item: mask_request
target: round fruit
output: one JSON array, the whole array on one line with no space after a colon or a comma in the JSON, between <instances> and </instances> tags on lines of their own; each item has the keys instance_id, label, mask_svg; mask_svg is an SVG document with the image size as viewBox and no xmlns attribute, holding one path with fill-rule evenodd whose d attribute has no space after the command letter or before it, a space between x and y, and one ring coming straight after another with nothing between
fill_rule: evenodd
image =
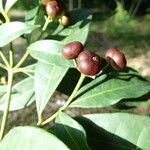
<instances>
[{"instance_id":1,"label":"round fruit","mask_svg":"<svg viewBox=\"0 0 150 150\"><path fill-rule=\"evenodd\" d=\"M93 76L99 73L101 69L100 56L92 52L90 52L85 50L83 51L79 54L79 55L77 59L77 66L80 72L86 75Z\"/></svg>"},{"instance_id":2,"label":"round fruit","mask_svg":"<svg viewBox=\"0 0 150 150\"><path fill-rule=\"evenodd\" d=\"M64 26L64 27L69 25L70 24L70 20L68 16L61 16L63 17L59 19L59 23L63 26Z\"/></svg>"},{"instance_id":3,"label":"round fruit","mask_svg":"<svg viewBox=\"0 0 150 150\"><path fill-rule=\"evenodd\" d=\"M62 50L62 56L63 54L64 58L69 59L74 59L78 57L79 53L81 53L83 51L83 47L82 43L78 42L80 41L75 41L70 43L69 43L64 46Z\"/></svg>"},{"instance_id":4,"label":"round fruit","mask_svg":"<svg viewBox=\"0 0 150 150\"><path fill-rule=\"evenodd\" d=\"M58 1L54 0L53 1L49 1L46 5L46 11L48 16L55 17L61 13L63 9L62 5L63 4Z\"/></svg>"},{"instance_id":5,"label":"round fruit","mask_svg":"<svg viewBox=\"0 0 150 150\"><path fill-rule=\"evenodd\" d=\"M114 48L111 48L107 50L105 54L105 58L107 61L108 62L112 65L113 68L117 69L121 69L125 68L127 63L126 60L125 55L118 50Z\"/></svg>"}]
</instances>

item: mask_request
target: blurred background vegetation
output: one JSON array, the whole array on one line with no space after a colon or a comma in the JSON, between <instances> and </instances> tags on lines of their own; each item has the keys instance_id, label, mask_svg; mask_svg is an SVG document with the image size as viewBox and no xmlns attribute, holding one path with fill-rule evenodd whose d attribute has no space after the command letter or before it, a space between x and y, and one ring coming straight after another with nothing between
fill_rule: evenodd
<instances>
[{"instance_id":1,"label":"blurred background vegetation","mask_svg":"<svg viewBox=\"0 0 150 150\"><path fill-rule=\"evenodd\" d=\"M140 72L146 78L150 79L150 60L149 62L150 56L150 0L94 0L64 0L66 7L70 10L84 8L93 9L93 22L90 29L89 37L87 43L87 48L93 51L97 51L101 50L102 52L108 48L115 47L121 50L126 54L129 59L128 64L132 66ZM19 0L13 9L24 11L25 10L29 10L33 8L38 4L38 0Z\"/></svg>"},{"instance_id":2,"label":"blurred background vegetation","mask_svg":"<svg viewBox=\"0 0 150 150\"><path fill-rule=\"evenodd\" d=\"M128 61L128 66L132 67L138 71L143 76L150 81L150 0L89 0L64 0L66 7L70 10L81 8L87 8L93 10L93 21L90 30L88 39L86 43L86 48L90 50L95 51L98 53L103 53L107 48L114 47L118 48L126 54ZM10 126L16 124L15 120L20 120L16 123L22 122L22 124L27 124L34 120L36 121L35 114L36 116L35 105L22 111L18 111L13 113L13 119L10 119ZM13 8L12 12L9 13L14 17L17 17L21 19L24 19L25 10L29 10L35 7L39 0L18 0L17 4ZM137 106L127 110L129 112L140 114L145 114L150 116L150 100L139 104L138 108ZM48 111L48 114L52 113L59 106L53 105L59 101L63 101L67 98L59 93L54 93L53 99L47 107L46 112ZM114 106L113 108L109 108L94 110L92 111L101 112L106 112L119 111ZM71 111L77 114L80 113L88 113L90 110L84 110L77 109L79 110ZM27 115L24 116L20 115L22 112ZM32 115L34 111L35 115Z\"/></svg>"}]
</instances>

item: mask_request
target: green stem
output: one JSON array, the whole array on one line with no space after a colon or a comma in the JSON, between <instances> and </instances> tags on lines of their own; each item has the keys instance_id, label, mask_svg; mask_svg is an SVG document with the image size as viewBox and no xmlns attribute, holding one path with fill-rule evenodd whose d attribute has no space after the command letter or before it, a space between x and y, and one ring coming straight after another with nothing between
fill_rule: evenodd
<instances>
[{"instance_id":1,"label":"green stem","mask_svg":"<svg viewBox=\"0 0 150 150\"><path fill-rule=\"evenodd\" d=\"M3 51L0 51L0 55L5 64L8 68L10 67L9 63L6 58L2 52Z\"/></svg>"},{"instance_id":2,"label":"green stem","mask_svg":"<svg viewBox=\"0 0 150 150\"><path fill-rule=\"evenodd\" d=\"M6 23L9 22L10 22L10 18L9 18L7 13L4 12L2 15L4 16Z\"/></svg>"},{"instance_id":3,"label":"green stem","mask_svg":"<svg viewBox=\"0 0 150 150\"><path fill-rule=\"evenodd\" d=\"M21 72L26 74L27 73L34 73L34 70L30 69L22 68L17 68L19 69L15 69L14 72L15 73L20 73Z\"/></svg>"},{"instance_id":4,"label":"green stem","mask_svg":"<svg viewBox=\"0 0 150 150\"><path fill-rule=\"evenodd\" d=\"M45 23L42 29L43 33L42 31L40 35L38 38L39 41L43 35L45 30L46 30L48 26L52 21L52 17L51 19L49 15L48 18L46 15L45 18Z\"/></svg>"},{"instance_id":5,"label":"green stem","mask_svg":"<svg viewBox=\"0 0 150 150\"><path fill-rule=\"evenodd\" d=\"M4 111L1 125L0 134L0 141L1 141L4 135L6 125L8 116L9 109L10 105L11 95L12 88L13 78L13 71L14 70L10 69L8 71L8 82L7 91L6 96L7 94L6 99L6 105Z\"/></svg>"},{"instance_id":6,"label":"green stem","mask_svg":"<svg viewBox=\"0 0 150 150\"><path fill-rule=\"evenodd\" d=\"M14 57L13 59L14 55L14 54L12 50L10 50L9 53L9 63L11 68L13 67L13 63Z\"/></svg>"},{"instance_id":7,"label":"green stem","mask_svg":"<svg viewBox=\"0 0 150 150\"><path fill-rule=\"evenodd\" d=\"M60 108L59 110L46 120L45 121L40 124L43 125L44 125L50 122L58 115L59 111L64 111L69 105L71 103L77 92L81 86L86 76L83 74L81 74L80 78L76 86L71 95L65 104L61 107Z\"/></svg>"},{"instance_id":8,"label":"green stem","mask_svg":"<svg viewBox=\"0 0 150 150\"><path fill-rule=\"evenodd\" d=\"M62 109L62 111L66 109L72 101L75 96L77 92L81 86L86 76L83 74L81 74L80 78L76 86L71 95L67 101L60 109L61 111Z\"/></svg>"},{"instance_id":9,"label":"green stem","mask_svg":"<svg viewBox=\"0 0 150 150\"><path fill-rule=\"evenodd\" d=\"M4 64L0 63L0 68L7 70L7 68Z\"/></svg>"},{"instance_id":10,"label":"green stem","mask_svg":"<svg viewBox=\"0 0 150 150\"><path fill-rule=\"evenodd\" d=\"M40 124L36 124L40 126L41 124L42 126L50 122L57 117L58 113L59 113L60 109L59 110L46 120Z\"/></svg>"},{"instance_id":11,"label":"green stem","mask_svg":"<svg viewBox=\"0 0 150 150\"><path fill-rule=\"evenodd\" d=\"M22 65L29 55L29 52L27 50L21 59L18 63L14 68L14 70L18 68Z\"/></svg>"},{"instance_id":12,"label":"green stem","mask_svg":"<svg viewBox=\"0 0 150 150\"><path fill-rule=\"evenodd\" d=\"M9 57L9 63L11 68L12 68L14 64L14 59L15 61L14 57L14 53L13 44L14 43L10 42L10 46Z\"/></svg>"},{"instance_id":13,"label":"green stem","mask_svg":"<svg viewBox=\"0 0 150 150\"><path fill-rule=\"evenodd\" d=\"M38 121L37 126L40 126L42 122L42 114L40 112L38 115Z\"/></svg>"},{"instance_id":14,"label":"green stem","mask_svg":"<svg viewBox=\"0 0 150 150\"><path fill-rule=\"evenodd\" d=\"M50 22L52 22L52 19L51 21L50 16L46 17L45 18L45 23L42 29L42 31L45 31Z\"/></svg>"},{"instance_id":15,"label":"green stem","mask_svg":"<svg viewBox=\"0 0 150 150\"><path fill-rule=\"evenodd\" d=\"M24 62L27 58L29 55L29 54L28 50L27 50L22 58L14 68L15 69L19 68ZM49 16L46 20L46 21L42 29L42 31L45 31L48 26L48 25L50 22L49 18L50 20Z\"/></svg>"},{"instance_id":16,"label":"green stem","mask_svg":"<svg viewBox=\"0 0 150 150\"><path fill-rule=\"evenodd\" d=\"M1 13L5 19L6 24L8 22L10 22L10 19L8 15L8 12L5 12L3 8L2 7Z\"/></svg>"}]
</instances>

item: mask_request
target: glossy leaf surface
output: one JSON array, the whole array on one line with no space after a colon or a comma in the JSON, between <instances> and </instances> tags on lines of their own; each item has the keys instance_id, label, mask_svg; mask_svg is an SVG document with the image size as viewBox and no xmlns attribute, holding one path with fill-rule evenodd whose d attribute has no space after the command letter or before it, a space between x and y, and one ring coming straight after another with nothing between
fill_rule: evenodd
<instances>
[{"instance_id":1,"label":"glossy leaf surface","mask_svg":"<svg viewBox=\"0 0 150 150\"><path fill-rule=\"evenodd\" d=\"M131 114L121 113L113 113L111 114L92 114L77 118L77 119L82 125L85 129L87 133L89 146L90 145L93 149L97 149L99 146L103 150L109 150L111 146L111 150L130 150L134 149L145 150L149 150L150 144L149 140L150 138L150 125L149 127L150 122L150 118L145 116L140 116Z\"/></svg>"},{"instance_id":2,"label":"glossy leaf surface","mask_svg":"<svg viewBox=\"0 0 150 150\"><path fill-rule=\"evenodd\" d=\"M61 53L61 49L63 48L64 44L61 42L53 40L40 40L42 41L38 41L32 44L28 47L29 52L31 55L31 56L40 61L48 64L54 64L60 66L70 67L74 67L74 62L71 60L67 60L64 58L63 57Z\"/></svg>"},{"instance_id":3,"label":"glossy leaf surface","mask_svg":"<svg viewBox=\"0 0 150 150\"><path fill-rule=\"evenodd\" d=\"M65 144L61 142L58 138L53 135L54 134L49 133L42 129L34 127L24 126L26 127L17 127L11 130L4 138L0 144L0 149L5 150L11 150L9 149L16 150L43 150L41 149L48 150L59 150L57 149L65 150L69 150Z\"/></svg>"},{"instance_id":4,"label":"glossy leaf surface","mask_svg":"<svg viewBox=\"0 0 150 150\"><path fill-rule=\"evenodd\" d=\"M38 63L35 72L34 81L34 85L36 101L37 111L41 114L49 100L52 95L56 89L58 85L61 81L62 79L65 75L68 69L66 68L61 67L54 65L47 64L39 62Z\"/></svg>"},{"instance_id":5,"label":"glossy leaf surface","mask_svg":"<svg viewBox=\"0 0 150 150\"><path fill-rule=\"evenodd\" d=\"M29 105L35 100L34 95L34 85L33 78L27 78L14 85L14 86L12 90L11 100L10 105L10 109L8 110L12 111L21 109L27 107ZM3 111L5 107L6 98L6 94L4 94L1 98L0 101L0 110ZM5 92L6 93L7 89L7 87Z\"/></svg>"},{"instance_id":6,"label":"glossy leaf surface","mask_svg":"<svg viewBox=\"0 0 150 150\"><path fill-rule=\"evenodd\" d=\"M0 41L0 47L2 47L9 43L10 42L14 40L23 34L30 32L38 26L33 26L22 22L14 21L16 22L11 22L2 24L0 27L0 34L1 32Z\"/></svg>"},{"instance_id":7,"label":"glossy leaf surface","mask_svg":"<svg viewBox=\"0 0 150 150\"><path fill-rule=\"evenodd\" d=\"M56 117L55 124L56 124L55 126L56 132L59 138L72 150L88 150L89 148L86 141L86 134L82 126L77 122L66 114L62 112L59 112L58 116Z\"/></svg>"},{"instance_id":8,"label":"glossy leaf surface","mask_svg":"<svg viewBox=\"0 0 150 150\"><path fill-rule=\"evenodd\" d=\"M75 100L71 105L70 107L79 107L86 108L103 107L115 104L116 103L123 99L136 98L137 98L146 94L149 92L150 92L150 83L139 76L134 74L124 73L108 73L110 74L105 74L98 77L94 80L80 89L75 98Z\"/></svg>"}]
</instances>

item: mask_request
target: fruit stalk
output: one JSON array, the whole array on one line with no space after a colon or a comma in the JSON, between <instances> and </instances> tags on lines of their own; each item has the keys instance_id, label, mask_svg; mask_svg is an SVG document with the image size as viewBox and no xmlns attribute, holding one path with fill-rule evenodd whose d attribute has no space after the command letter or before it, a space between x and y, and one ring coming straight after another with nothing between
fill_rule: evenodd
<instances>
[{"instance_id":1,"label":"fruit stalk","mask_svg":"<svg viewBox=\"0 0 150 150\"><path fill-rule=\"evenodd\" d=\"M66 109L72 101L75 96L77 92L81 86L86 76L87 75L85 75L81 73L80 79L79 80L76 86L71 95L67 101L60 109L62 111Z\"/></svg>"},{"instance_id":2,"label":"fruit stalk","mask_svg":"<svg viewBox=\"0 0 150 150\"><path fill-rule=\"evenodd\" d=\"M50 122L58 115L59 111L64 111L69 105L71 103L77 92L81 86L86 76L87 75L85 75L81 73L81 75L77 84L71 95L65 104L61 107L60 108L59 110L46 120L40 124L43 125L44 125Z\"/></svg>"},{"instance_id":3,"label":"fruit stalk","mask_svg":"<svg viewBox=\"0 0 150 150\"><path fill-rule=\"evenodd\" d=\"M0 132L0 142L2 139L4 134L7 121L10 104L11 96L12 87L13 77L13 70L10 68L9 67L8 74L8 83L7 88L7 92L6 96L7 94L6 101L6 107L5 107L2 120Z\"/></svg>"}]
</instances>

